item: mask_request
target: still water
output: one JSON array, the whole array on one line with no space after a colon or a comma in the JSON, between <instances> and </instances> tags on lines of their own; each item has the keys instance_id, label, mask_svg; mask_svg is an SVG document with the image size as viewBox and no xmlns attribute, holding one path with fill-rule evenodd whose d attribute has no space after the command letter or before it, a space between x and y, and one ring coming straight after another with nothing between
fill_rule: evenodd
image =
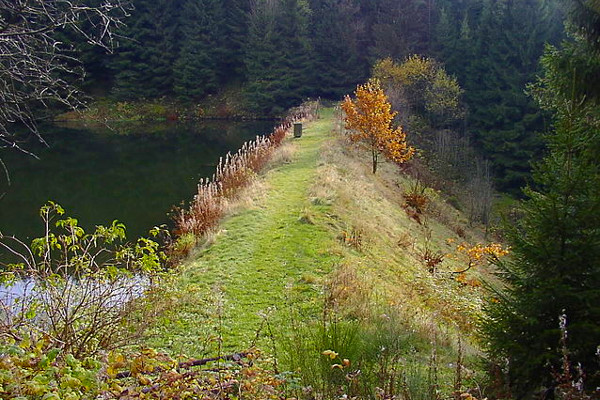
<instances>
[{"instance_id":1,"label":"still water","mask_svg":"<svg viewBox=\"0 0 600 400\"><path fill-rule=\"evenodd\" d=\"M167 214L172 207L193 196L198 180L212 175L219 158L229 151L235 151L246 141L273 130L274 121L234 122L212 121L197 123L166 123L89 126L62 125L41 128L49 147L33 143L28 146L40 160L14 151L0 150L0 156L9 169L11 182L9 187L4 176L0 173L0 195L5 194L0 201L0 231L6 235L14 235L28 242L33 238L43 235L43 226L38 214L40 206L49 200L57 202L66 209L66 214L76 218L86 230L100 224L109 224L116 219L126 224L128 240L147 233L150 228L168 222Z\"/></svg>"}]
</instances>

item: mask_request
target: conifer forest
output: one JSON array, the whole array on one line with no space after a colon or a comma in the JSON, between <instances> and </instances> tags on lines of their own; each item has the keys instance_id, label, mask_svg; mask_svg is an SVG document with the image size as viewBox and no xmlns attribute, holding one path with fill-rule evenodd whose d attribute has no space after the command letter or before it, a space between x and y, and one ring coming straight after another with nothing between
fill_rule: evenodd
<instances>
[{"instance_id":1,"label":"conifer forest","mask_svg":"<svg viewBox=\"0 0 600 400\"><path fill-rule=\"evenodd\" d=\"M535 79L545 44L558 44L564 37L565 9L561 1L403 0L235 1L134 0L134 9L122 34L131 40L120 39L120 46L112 57L101 56L97 48L85 51L84 64L89 74L87 86L111 87L111 94L120 99L154 98L168 96L189 100L199 99L227 85L240 85L246 93L249 107L258 114L277 114L308 97L338 99L369 77L375 61L389 57L401 61L414 54L430 57L442 63L449 74L456 76L464 92L464 103L468 115L454 127L467 131L484 157L492 160L495 179L500 188L517 192L529 175L529 162L543 153L539 136L549 125L543 114L525 92L526 85Z\"/></svg>"}]
</instances>

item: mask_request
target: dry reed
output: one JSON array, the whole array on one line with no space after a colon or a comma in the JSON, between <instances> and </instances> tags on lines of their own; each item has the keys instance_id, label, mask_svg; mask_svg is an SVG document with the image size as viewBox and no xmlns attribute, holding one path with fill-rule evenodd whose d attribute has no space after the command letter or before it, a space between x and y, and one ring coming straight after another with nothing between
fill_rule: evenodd
<instances>
[{"instance_id":1,"label":"dry reed","mask_svg":"<svg viewBox=\"0 0 600 400\"><path fill-rule=\"evenodd\" d=\"M250 184L256 174L262 170L271 158L275 150L281 145L294 123L317 118L319 105L318 101L312 101L290 110L287 116L280 125L276 126L271 134L266 136L257 136L255 140L247 142L235 153L229 153L220 159L212 178L200 180L197 193L193 198L188 208L175 207L173 215L173 220L175 224L174 232L177 237L192 234L196 237L202 237L215 228L224 213L225 200L235 198L241 190ZM176 256L182 256L185 254L172 254Z\"/></svg>"}]
</instances>

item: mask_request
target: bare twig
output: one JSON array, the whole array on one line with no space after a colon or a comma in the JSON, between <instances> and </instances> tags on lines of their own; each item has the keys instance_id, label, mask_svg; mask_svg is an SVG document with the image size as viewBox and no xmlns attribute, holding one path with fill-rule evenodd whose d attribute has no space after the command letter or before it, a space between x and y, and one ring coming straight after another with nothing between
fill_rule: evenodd
<instances>
[{"instance_id":1,"label":"bare twig","mask_svg":"<svg viewBox=\"0 0 600 400\"><path fill-rule=\"evenodd\" d=\"M12 148L26 152L18 143L10 125L17 122L23 124L43 142L38 132L32 107L46 107L52 103L58 103L72 109L82 105L79 91L70 83L73 79L82 77L83 72L71 46L59 41L56 32L73 32L84 41L111 51L115 43L113 32L119 26L131 7L128 0L104 0L97 6L90 6L90 0L0 0L0 148Z\"/></svg>"},{"instance_id":2,"label":"bare twig","mask_svg":"<svg viewBox=\"0 0 600 400\"><path fill-rule=\"evenodd\" d=\"M193 367L202 366L212 362L219 361L233 361L238 362L242 359L247 357L251 353L247 352L241 352L237 353L215 357L199 359L195 359L183 362L178 362L178 368L189 369ZM115 379L122 379L127 378L132 376L132 371L124 371L115 375ZM154 372L161 372L158 370Z\"/></svg>"}]
</instances>

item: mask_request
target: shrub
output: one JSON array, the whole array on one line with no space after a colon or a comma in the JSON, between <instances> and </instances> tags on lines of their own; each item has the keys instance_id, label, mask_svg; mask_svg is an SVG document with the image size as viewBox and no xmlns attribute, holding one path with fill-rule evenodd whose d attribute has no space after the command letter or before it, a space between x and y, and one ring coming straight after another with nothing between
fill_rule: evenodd
<instances>
[{"instance_id":1,"label":"shrub","mask_svg":"<svg viewBox=\"0 0 600 400\"><path fill-rule=\"evenodd\" d=\"M29 340L20 342L13 340L0 344L0 398L5 399L53 400L66 399L72 400L85 399L219 399L240 398L255 400L282 399L286 382L267 366L258 350L201 359L177 360L168 355L149 348L127 353L111 352L101 360L88 357L80 360L58 348L49 348L49 343L43 340Z\"/></svg>"},{"instance_id":2,"label":"shrub","mask_svg":"<svg viewBox=\"0 0 600 400\"><path fill-rule=\"evenodd\" d=\"M94 359L89 357L79 360L60 349L53 347L51 342L45 338L24 337L20 340L6 338L0 346L0 397L5 400L14 399L96 399L104 384L99 378L99 373L102 367L101 363Z\"/></svg>"},{"instance_id":3,"label":"shrub","mask_svg":"<svg viewBox=\"0 0 600 400\"><path fill-rule=\"evenodd\" d=\"M97 226L93 233L86 233L75 218L63 217L64 209L58 204L50 202L40 210L46 231L43 237L36 239L28 246L15 238L0 236L0 247L10 252L17 260L2 273L1 282L6 288L19 284L23 286L22 293L1 296L0 301L0 337L19 339L24 337L43 338L49 347L56 347L79 358L124 345L141 334L142 328L133 321L149 324L154 311L144 305L144 294L156 289L155 283L161 272L165 258L156 240L141 238L132 244L121 244L125 238L125 226L115 220L110 227ZM153 235L158 236L159 230L153 230Z\"/></svg>"},{"instance_id":4,"label":"shrub","mask_svg":"<svg viewBox=\"0 0 600 400\"><path fill-rule=\"evenodd\" d=\"M266 363L261 360L261 353L256 349L246 352L197 360L178 361L163 353L150 349L143 349L133 354L114 353L109 356L106 371L110 385L103 394L106 399L129 399L134 398L157 399L226 399L237 398L261 400L278 399L284 398L282 392L285 381L279 377L271 370L266 367ZM203 370L197 368L206 366Z\"/></svg>"},{"instance_id":5,"label":"shrub","mask_svg":"<svg viewBox=\"0 0 600 400\"><path fill-rule=\"evenodd\" d=\"M344 245L355 248L356 250L361 251L363 250L364 242L364 233L362 229L357 227L353 227L349 230L345 230L341 232L340 239Z\"/></svg>"},{"instance_id":6,"label":"shrub","mask_svg":"<svg viewBox=\"0 0 600 400\"><path fill-rule=\"evenodd\" d=\"M411 185L410 190L403 195L405 202L403 207L408 211L412 211L417 214L420 215L424 213L429 202L426 192L426 187L417 180L415 184Z\"/></svg>"}]
</instances>

